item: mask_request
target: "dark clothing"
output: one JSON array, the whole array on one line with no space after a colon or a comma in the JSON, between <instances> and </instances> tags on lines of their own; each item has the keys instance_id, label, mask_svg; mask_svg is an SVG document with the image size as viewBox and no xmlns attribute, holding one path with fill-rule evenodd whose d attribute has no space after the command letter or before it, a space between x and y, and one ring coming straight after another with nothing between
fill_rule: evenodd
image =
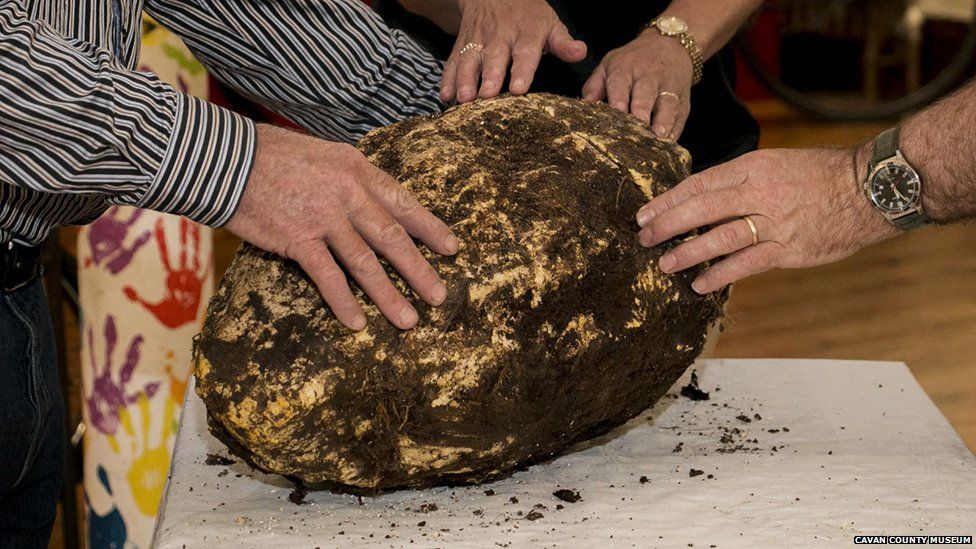
<instances>
[{"instance_id":1,"label":"dark clothing","mask_svg":"<svg viewBox=\"0 0 976 549\"><path fill-rule=\"evenodd\" d=\"M56 364L54 335L42 284L39 278L12 293L0 290L0 408L0 549L45 548L48 544L62 482L64 453L63 442L63 404Z\"/></svg>"},{"instance_id":2,"label":"dark clothing","mask_svg":"<svg viewBox=\"0 0 976 549\"><path fill-rule=\"evenodd\" d=\"M550 56L544 56L530 91L554 93L572 97L580 96L583 85L607 53L631 41L643 26L667 7L669 1L635 0L612 2L595 2L591 0L548 0L574 37L587 43L588 55L581 63L566 64ZM734 94L735 74L734 55L728 46L704 64L702 80L692 88L691 113L679 142L691 152L693 159L693 170L698 171L731 159L756 148L758 143L758 124ZM408 13L394 0L373 0L373 6L389 23L410 33L436 56L445 60L449 55L455 39L426 20Z\"/></svg>"}]
</instances>

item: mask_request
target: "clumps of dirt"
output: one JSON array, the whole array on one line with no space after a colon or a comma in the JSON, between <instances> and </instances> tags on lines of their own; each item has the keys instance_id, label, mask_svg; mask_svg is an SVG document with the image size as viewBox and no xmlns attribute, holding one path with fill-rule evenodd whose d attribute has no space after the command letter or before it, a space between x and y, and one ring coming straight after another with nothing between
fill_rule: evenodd
<instances>
[{"instance_id":1,"label":"clumps of dirt","mask_svg":"<svg viewBox=\"0 0 976 549\"><path fill-rule=\"evenodd\" d=\"M576 503L582 499L578 491L576 491L569 489L559 489L553 492L553 496L563 501L570 503Z\"/></svg>"},{"instance_id":2,"label":"clumps of dirt","mask_svg":"<svg viewBox=\"0 0 976 549\"><path fill-rule=\"evenodd\" d=\"M295 488L288 496L289 501L297 505L301 505L305 503L305 498L308 493L308 491L304 484L299 482L295 484Z\"/></svg>"},{"instance_id":3,"label":"clumps of dirt","mask_svg":"<svg viewBox=\"0 0 976 549\"><path fill-rule=\"evenodd\" d=\"M682 387L680 391L681 396L694 401L706 401L710 399L709 393L700 389L698 377L696 371L692 371L690 383Z\"/></svg>"},{"instance_id":4,"label":"clumps of dirt","mask_svg":"<svg viewBox=\"0 0 976 549\"><path fill-rule=\"evenodd\" d=\"M424 503L420 505L418 512L427 513L435 512L438 511L438 507L436 503Z\"/></svg>"},{"instance_id":5,"label":"clumps of dirt","mask_svg":"<svg viewBox=\"0 0 976 549\"><path fill-rule=\"evenodd\" d=\"M691 468L689 471L689 477L693 478L704 474L704 471L702 470Z\"/></svg>"},{"instance_id":6,"label":"clumps of dirt","mask_svg":"<svg viewBox=\"0 0 976 549\"><path fill-rule=\"evenodd\" d=\"M209 466L227 466L236 463L236 461L232 459L215 454L207 454L205 464Z\"/></svg>"}]
</instances>

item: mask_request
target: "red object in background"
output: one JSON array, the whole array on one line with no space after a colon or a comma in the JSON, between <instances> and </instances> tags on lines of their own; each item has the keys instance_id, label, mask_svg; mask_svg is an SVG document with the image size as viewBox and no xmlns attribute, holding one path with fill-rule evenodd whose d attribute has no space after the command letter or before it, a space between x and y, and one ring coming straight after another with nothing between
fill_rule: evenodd
<instances>
[{"instance_id":1,"label":"red object in background","mask_svg":"<svg viewBox=\"0 0 976 549\"><path fill-rule=\"evenodd\" d=\"M779 30L779 18L777 12L770 10L766 10L761 12L753 26L746 32L753 50L762 66L773 75L778 76L780 71ZM736 94L742 100L765 99L771 97L770 92L758 81L742 58L741 52L736 50L737 78Z\"/></svg>"},{"instance_id":2,"label":"red object in background","mask_svg":"<svg viewBox=\"0 0 976 549\"><path fill-rule=\"evenodd\" d=\"M177 263L172 261L162 219L157 219L155 226L155 237L163 268L165 294L161 300L154 303L141 297L135 288L127 285L123 290L128 299L140 304L153 314L162 324L170 328L176 328L192 322L198 317L200 307L203 284L209 273L212 262L212 257L205 262L201 261L200 253L201 249L199 227L185 218L180 218L180 234Z\"/></svg>"}]
</instances>

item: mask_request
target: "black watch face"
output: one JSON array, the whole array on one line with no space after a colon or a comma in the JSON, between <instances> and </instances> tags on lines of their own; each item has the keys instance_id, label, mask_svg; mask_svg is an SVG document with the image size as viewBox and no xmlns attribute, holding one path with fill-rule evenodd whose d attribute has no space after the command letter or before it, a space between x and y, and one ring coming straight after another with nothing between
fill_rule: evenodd
<instances>
[{"instance_id":1,"label":"black watch face","mask_svg":"<svg viewBox=\"0 0 976 549\"><path fill-rule=\"evenodd\" d=\"M870 186L870 198L878 208L888 213L899 213L907 211L917 203L920 193L920 182L916 173L906 167L895 164L890 164L880 169L873 177Z\"/></svg>"}]
</instances>

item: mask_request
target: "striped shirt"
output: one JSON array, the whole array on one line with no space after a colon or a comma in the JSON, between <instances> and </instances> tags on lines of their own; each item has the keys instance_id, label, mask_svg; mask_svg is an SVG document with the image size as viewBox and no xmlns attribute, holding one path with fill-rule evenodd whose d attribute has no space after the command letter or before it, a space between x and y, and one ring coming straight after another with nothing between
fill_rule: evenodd
<instances>
[{"instance_id":1,"label":"striped shirt","mask_svg":"<svg viewBox=\"0 0 976 549\"><path fill-rule=\"evenodd\" d=\"M178 91L150 73L134 71L140 44L142 10L179 35L211 74L245 96L298 123L323 138L351 143L373 128L407 117L439 111L440 63L400 31L391 29L359 0L0 0L0 243L38 244L56 226L91 222L111 205L129 205L182 215L211 226L220 226L232 216L240 199L255 155L256 137L253 121Z\"/></svg>"}]
</instances>

